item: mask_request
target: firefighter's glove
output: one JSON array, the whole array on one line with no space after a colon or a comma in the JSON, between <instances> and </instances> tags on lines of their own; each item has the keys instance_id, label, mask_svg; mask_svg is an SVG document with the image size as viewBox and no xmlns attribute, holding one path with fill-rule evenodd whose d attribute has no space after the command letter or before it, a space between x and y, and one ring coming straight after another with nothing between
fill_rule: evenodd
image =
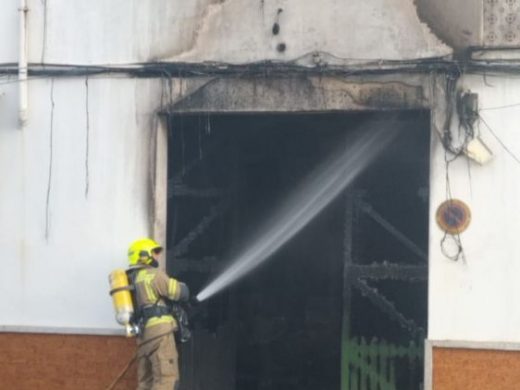
<instances>
[{"instance_id":1,"label":"firefighter's glove","mask_svg":"<svg viewBox=\"0 0 520 390\"><path fill-rule=\"evenodd\" d=\"M182 302L186 302L189 300L190 296L190 292L188 287L185 283L179 282L180 288L180 292L179 301Z\"/></svg>"}]
</instances>

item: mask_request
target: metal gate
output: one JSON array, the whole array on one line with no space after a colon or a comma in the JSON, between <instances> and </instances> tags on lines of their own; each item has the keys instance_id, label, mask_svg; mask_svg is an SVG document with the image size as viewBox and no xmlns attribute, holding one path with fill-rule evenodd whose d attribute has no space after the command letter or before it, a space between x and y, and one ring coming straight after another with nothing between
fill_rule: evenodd
<instances>
[{"instance_id":1,"label":"metal gate","mask_svg":"<svg viewBox=\"0 0 520 390\"><path fill-rule=\"evenodd\" d=\"M422 388L421 378L423 362L423 344L425 336L425 329L417 324L417 320L405 316L392 301L376 288L370 285L382 280L392 280L407 283L427 283L427 256L424 251L401 232L366 201L361 193L347 193L346 198L344 240L344 270L341 380L341 390L403 390L402 378L399 388L396 371L404 367L408 375L406 387L413 390ZM355 227L361 218L369 218L395 239L397 243L406 247L415 263L391 262L387 260L376 260L368 265L366 261L361 262L353 248L356 241ZM390 342L380 335L374 335L369 339L353 334L351 327L352 315L352 301L354 292L357 292L378 309L381 315L394 321L409 335L408 340L400 343Z\"/></svg>"}]
</instances>

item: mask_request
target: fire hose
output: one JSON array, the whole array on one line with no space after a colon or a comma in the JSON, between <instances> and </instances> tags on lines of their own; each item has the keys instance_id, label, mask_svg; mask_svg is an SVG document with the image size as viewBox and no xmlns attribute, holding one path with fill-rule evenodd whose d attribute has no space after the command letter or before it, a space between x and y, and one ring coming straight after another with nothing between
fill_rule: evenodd
<instances>
[{"instance_id":1,"label":"fire hose","mask_svg":"<svg viewBox=\"0 0 520 390\"><path fill-rule=\"evenodd\" d=\"M180 304L176 303L172 303L170 306L172 315L173 315L177 323L177 329L175 333L176 338L178 342L183 343L188 342L191 337L191 331L189 328L189 319L187 311ZM137 353L135 353L124 368L109 386L104 390L113 390L115 387L128 371L137 358ZM170 333L171 332L166 332L143 342L138 346L140 347L160 338Z\"/></svg>"}]
</instances>

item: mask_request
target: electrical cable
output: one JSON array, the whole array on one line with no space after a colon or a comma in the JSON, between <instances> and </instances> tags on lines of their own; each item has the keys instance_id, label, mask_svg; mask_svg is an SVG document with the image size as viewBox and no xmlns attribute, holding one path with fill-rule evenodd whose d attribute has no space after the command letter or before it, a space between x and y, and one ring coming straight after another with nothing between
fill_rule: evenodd
<instances>
[{"instance_id":1,"label":"electrical cable","mask_svg":"<svg viewBox=\"0 0 520 390\"><path fill-rule=\"evenodd\" d=\"M443 238L441 240L441 251L444 256L449 259L455 262L462 258L463 262L466 262L465 258L466 259L463 248L459 233L455 235L449 234L448 232L444 232ZM457 252L454 254L450 254L446 248L446 245L448 237L452 239L457 247Z\"/></svg>"},{"instance_id":2,"label":"electrical cable","mask_svg":"<svg viewBox=\"0 0 520 390\"><path fill-rule=\"evenodd\" d=\"M442 141L445 151L445 163L446 197L448 202L453 199L449 172L450 164L460 156L465 153L468 144L475 136L474 124L478 120L482 122L503 148L519 165L520 159L516 154L512 152L480 114L481 110L477 110L464 102L464 93L460 91L457 94L455 100L455 89L456 81L448 75L446 89L446 116L443 133ZM444 256L454 261L458 261L461 257L464 261L466 259L460 233L451 234L445 231L440 243L442 252ZM459 137L463 137L462 142L459 146L454 146L451 126L453 111L453 103L454 99L457 103L456 108L459 121ZM452 239L457 248L455 253L450 253L446 246L449 238ZM501 106L487 108L486 110L499 109L517 106L520 106L520 103ZM471 181L471 175L469 163L468 164L468 173ZM448 153L452 153L453 157L449 158ZM460 134L461 128L464 132L463 136Z\"/></svg>"},{"instance_id":3,"label":"electrical cable","mask_svg":"<svg viewBox=\"0 0 520 390\"><path fill-rule=\"evenodd\" d=\"M520 103L515 103L506 105L499 106L495 106L484 108L480 108L479 111L484 111L497 110L511 108L520 106Z\"/></svg>"},{"instance_id":4,"label":"electrical cable","mask_svg":"<svg viewBox=\"0 0 520 390\"><path fill-rule=\"evenodd\" d=\"M451 163L464 154L468 144L474 135L474 124L478 114L464 105L462 91L456 92L456 86L458 79L462 73L456 75L448 75L446 82L446 115L443 132L442 143L444 147L446 199L450 203L453 199L449 170ZM466 258L460 234L458 231L453 235L444 230L444 234L440 242L441 253L447 258L453 261L457 261L461 259L465 262ZM453 146L453 140L451 128L453 112L454 112L454 101L456 101L456 110L459 122L459 138L461 137L460 130L463 129L464 134L462 143L458 146ZM450 237L456 245L456 251L454 254L449 252L446 245ZM448 153L453 154L450 159Z\"/></svg>"},{"instance_id":5,"label":"electrical cable","mask_svg":"<svg viewBox=\"0 0 520 390\"><path fill-rule=\"evenodd\" d=\"M54 90L54 78L51 79L50 96L50 101L51 105L50 114L50 120L49 143L49 161L48 170L47 189L46 193L45 232L45 238L48 243L50 231L50 207L51 193L52 183L53 161L54 130L54 113L55 109Z\"/></svg>"},{"instance_id":6,"label":"electrical cable","mask_svg":"<svg viewBox=\"0 0 520 390\"><path fill-rule=\"evenodd\" d=\"M461 257L464 262L466 258L459 231L454 235L444 231L444 234L440 242L441 251L445 257L453 261L458 261ZM449 159L447 154L448 150L445 149L445 170L446 192L446 199L451 202L453 198L452 194L450 177L449 176L449 168L454 159ZM450 236L455 243L457 247L457 251L454 255L449 253L446 247L447 240Z\"/></svg>"},{"instance_id":7,"label":"electrical cable","mask_svg":"<svg viewBox=\"0 0 520 390\"><path fill-rule=\"evenodd\" d=\"M115 379L106 389L107 390L113 390L114 388L119 382L122 378L128 371L137 358L137 354L134 354L133 356L128 363L123 369L120 373Z\"/></svg>"},{"instance_id":8,"label":"electrical cable","mask_svg":"<svg viewBox=\"0 0 520 390\"><path fill-rule=\"evenodd\" d=\"M451 163L459 157L464 154L467 145L472 138L474 133L473 128L473 124L469 117L475 113L466 113L462 107L462 103L460 103L462 94L459 90L457 94L456 89L457 82L462 73L458 73L456 74L448 74L446 80L446 114L441 141L445 149L453 155L452 158L446 161ZM464 128L464 137L462 143L457 146L453 146L453 137L451 129L452 121L454 110L454 101L458 102L456 105L459 122L459 129Z\"/></svg>"},{"instance_id":9,"label":"electrical cable","mask_svg":"<svg viewBox=\"0 0 520 390\"><path fill-rule=\"evenodd\" d=\"M197 77L223 75L234 75L240 77L246 75L253 75L262 76L277 74L298 73L310 75L315 74L340 75L363 74L377 74L401 72L414 74L435 71L450 73L456 72L460 74L469 72L488 75L492 72L507 73L511 76L520 74L520 67L514 62L501 63L466 60L453 60L446 56L407 60L389 60L377 59L345 58L326 52L313 51L302 55L289 61L264 60L245 64L238 64L222 62L159 62L83 65L77 64L29 64L29 72L31 77L60 76L81 76L101 74L124 74L134 77L159 77L161 73L178 74L182 72L184 77ZM333 58L343 62L342 64L318 63L313 66L303 65L301 59L308 58L312 61L316 56ZM10 74L15 76L18 72L17 63L5 63L0 65L0 74Z\"/></svg>"},{"instance_id":10,"label":"electrical cable","mask_svg":"<svg viewBox=\"0 0 520 390\"><path fill-rule=\"evenodd\" d=\"M120 373L115 379L105 390L113 390L114 388L117 384L128 371L137 358L137 351L132 357L127 364ZM158 339L171 333L171 331L167 331L169 332L163 333L143 342L138 345L138 349L139 348L149 343Z\"/></svg>"},{"instance_id":11,"label":"electrical cable","mask_svg":"<svg viewBox=\"0 0 520 390\"><path fill-rule=\"evenodd\" d=\"M189 63L183 62L162 62L92 65L58 64L29 64L29 74L30 78L43 77L73 77L104 74L123 74L133 77L158 77L165 74L181 74L185 77L194 77L224 75L234 75L240 77L247 75L265 75L296 73L310 75L314 74L347 75L356 74L402 72L417 73L434 69L447 71L453 67L454 62L442 57L438 57L414 60L370 60L342 58L345 64L341 65L330 64L307 66L297 63L303 58L318 54L338 58L332 54L312 52L286 62L267 60L244 64L236 64L220 62ZM5 63L0 65L0 75L16 75L18 71L17 63ZM19 80L12 80L13 84Z\"/></svg>"},{"instance_id":12,"label":"electrical cable","mask_svg":"<svg viewBox=\"0 0 520 390\"><path fill-rule=\"evenodd\" d=\"M509 76L520 75L520 67L509 65L483 64L465 61L451 60L446 57L437 57L413 60L369 60L338 57L330 53L320 52L311 52L286 62L267 60L244 64L236 64L221 62L188 63L184 62L161 62L89 65L67 64L29 64L29 80L53 77L62 77L99 76L103 75L147 78L168 76L171 78L173 74L181 75L185 78L198 77L230 76L241 77L284 75L288 74L342 76L399 73L418 74L434 71L460 75L469 71L478 74L488 75L490 71L507 72ZM307 66L297 62L304 58L314 55L322 55L340 59L346 63L340 65L327 63L314 66ZM18 72L18 65L14 63L0 64L0 75L16 76ZM21 82L17 79L1 82L1 85Z\"/></svg>"},{"instance_id":13,"label":"electrical cable","mask_svg":"<svg viewBox=\"0 0 520 390\"><path fill-rule=\"evenodd\" d=\"M483 117L479 115L479 118L493 136L506 152L519 164L520 164L520 158L515 155L500 138L496 133L484 119Z\"/></svg>"}]
</instances>

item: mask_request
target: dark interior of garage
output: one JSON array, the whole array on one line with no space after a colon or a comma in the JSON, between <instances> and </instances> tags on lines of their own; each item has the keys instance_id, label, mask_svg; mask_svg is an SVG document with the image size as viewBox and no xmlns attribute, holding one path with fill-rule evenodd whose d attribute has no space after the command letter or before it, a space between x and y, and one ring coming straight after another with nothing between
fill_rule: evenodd
<instances>
[{"instance_id":1,"label":"dark interior of garage","mask_svg":"<svg viewBox=\"0 0 520 390\"><path fill-rule=\"evenodd\" d=\"M422 380L422 344L427 324L427 267L430 124L429 113L424 111L383 112L222 114L174 114L169 117L168 216L168 272L189 285L193 293L198 292L221 272L233 254L254 237L256 229L307 175L350 135L363 131L368 125L397 130L397 136L357 179L292 239L257 269L208 300L189 308L193 333L192 340L181 346L181 389L204 390L358 389L364 381L373 385L393 382L397 389L418 389Z\"/></svg>"}]
</instances>

